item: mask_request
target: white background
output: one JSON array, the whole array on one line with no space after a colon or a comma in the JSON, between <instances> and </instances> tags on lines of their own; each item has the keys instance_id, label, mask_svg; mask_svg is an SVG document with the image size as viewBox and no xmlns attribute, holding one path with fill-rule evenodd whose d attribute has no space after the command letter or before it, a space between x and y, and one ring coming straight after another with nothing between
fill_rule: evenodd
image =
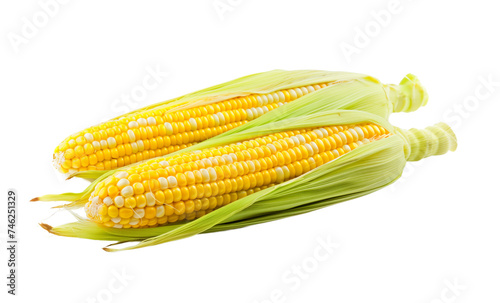
<instances>
[{"instance_id":1,"label":"white background","mask_svg":"<svg viewBox=\"0 0 500 303\"><path fill-rule=\"evenodd\" d=\"M7 188L13 187L19 191L19 281L17 298L6 294L7 256L5 248L6 206L2 206L0 224L2 242L0 252L1 302L229 302L499 302L500 252L498 125L500 79L499 8L494 1L401 1L387 14L390 1L305 1L223 0L219 1L68 1L46 20L39 2L31 1L3 1L0 5L0 116L1 145L0 198L5 202ZM459 140L458 151L409 165L399 183L368 196L297 217L239 230L199 236L146 249L108 254L100 248L110 243L53 236L38 226L39 221L57 224L72 220L67 214L49 209L53 203L29 203L29 199L43 194L82 190L86 182L77 180L65 181L51 168L52 150L67 135L120 114L123 104L121 95L130 95L148 74L147 69L159 69L167 74L133 108L140 107L252 73L276 69L315 69L352 71L372 75L386 83L398 83L406 73L415 73L430 92L429 104L415 113L393 115L390 122L401 127L424 127L442 120L453 125ZM338 247L320 261L313 261L318 239L336 241ZM131 276L110 298L106 298L116 271ZM36 33L21 39L25 22L30 22L38 16ZM497 82L489 95L479 99L477 93L488 93L481 80L490 78ZM289 272L296 266L310 271L300 279ZM358 49L349 57L341 49L348 44ZM231 6L227 11L217 11L214 4ZM15 35L21 43L11 43ZM360 31L368 35L363 42ZM376 21L382 14L386 21Z\"/></svg>"}]
</instances>

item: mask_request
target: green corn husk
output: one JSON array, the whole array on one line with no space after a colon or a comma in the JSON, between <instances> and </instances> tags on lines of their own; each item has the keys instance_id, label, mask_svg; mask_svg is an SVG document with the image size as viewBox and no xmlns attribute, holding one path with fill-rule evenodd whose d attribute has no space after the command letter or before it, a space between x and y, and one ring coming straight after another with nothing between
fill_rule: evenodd
<instances>
[{"instance_id":1,"label":"green corn husk","mask_svg":"<svg viewBox=\"0 0 500 303\"><path fill-rule=\"evenodd\" d=\"M298 177L247 196L222 207L196 220L158 227L135 229L123 229L107 228L79 217L77 222L66 224L55 228L43 223L43 227L52 233L63 236L120 242L141 241L137 244L122 249L104 248L108 251L114 251L140 248L185 238L201 233L222 231L266 222L308 212L340 202L359 197L375 191L396 181L400 177L407 159L415 160L456 149L456 139L450 128L444 122L422 130L404 130L391 126L386 119L374 114L355 110L336 110L320 111L312 114L300 109L289 113L289 117L275 122L261 123L240 131L213 138L197 145L197 149L229 144L276 132L297 129L336 125L348 125L366 123L375 123L389 130L393 135L361 146L334 160L324 164Z\"/></svg>"},{"instance_id":2,"label":"green corn husk","mask_svg":"<svg viewBox=\"0 0 500 303\"><path fill-rule=\"evenodd\" d=\"M418 80L414 75L409 74L401 81L400 85L384 85L373 77L357 74L338 72L314 71L286 71L276 70L264 73L248 76L182 97L173 101L168 101L169 106L176 105L175 110L183 109L238 96L254 93L263 93L287 88L331 81L338 81L336 85L329 86L301 97L298 101L293 101L241 126L223 133L219 137L235 133L291 118L300 113L312 114L336 109L365 111L387 119L391 113L401 111L412 111L426 104L428 99L427 93ZM117 171L115 169L110 171L84 171L74 175L92 181L91 185L81 193L71 193L51 195L46 195L33 199L33 201L68 201L73 202L62 206L55 206L71 209L82 207L98 182ZM204 147L210 145L216 137L205 141L208 145L200 143L172 154ZM141 109L142 110L166 106L162 103Z\"/></svg>"}]
</instances>

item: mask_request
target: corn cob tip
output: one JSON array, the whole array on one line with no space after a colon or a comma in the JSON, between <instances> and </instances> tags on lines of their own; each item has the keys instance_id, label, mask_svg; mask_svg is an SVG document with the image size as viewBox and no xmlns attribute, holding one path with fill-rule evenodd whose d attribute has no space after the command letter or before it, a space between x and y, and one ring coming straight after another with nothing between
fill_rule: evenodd
<instances>
[{"instance_id":1,"label":"corn cob tip","mask_svg":"<svg viewBox=\"0 0 500 303\"><path fill-rule=\"evenodd\" d=\"M406 153L406 157L408 161L417 161L427 157L444 154L450 151L455 151L457 147L457 138L450 126L445 123L441 122L431 126L427 127L424 129L414 129L404 130L396 128L398 133L404 137L408 144L408 149Z\"/></svg>"},{"instance_id":2,"label":"corn cob tip","mask_svg":"<svg viewBox=\"0 0 500 303\"><path fill-rule=\"evenodd\" d=\"M407 74L401 81L398 85L386 85L384 86L393 105L393 112L412 112L416 110L421 107L426 105L428 100L428 94L426 90L422 85L418 78L412 74Z\"/></svg>"},{"instance_id":3,"label":"corn cob tip","mask_svg":"<svg viewBox=\"0 0 500 303\"><path fill-rule=\"evenodd\" d=\"M62 166L65 161L65 159L64 152L59 150L59 146L54 152L53 155L53 159L52 161L53 165L58 171L63 172L61 169Z\"/></svg>"}]
</instances>

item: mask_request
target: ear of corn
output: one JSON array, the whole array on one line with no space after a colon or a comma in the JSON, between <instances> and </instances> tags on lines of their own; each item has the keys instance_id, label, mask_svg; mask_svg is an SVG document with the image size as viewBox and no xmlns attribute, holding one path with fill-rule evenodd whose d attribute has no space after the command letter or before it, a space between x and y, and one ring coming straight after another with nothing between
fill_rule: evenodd
<instances>
[{"instance_id":1,"label":"ear of corn","mask_svg":"<svg viewBox=\"0 0 500 303\"><path fill-rule=\"evenodd\" d=\"M308 129L303 128L280 132L230 145L188 153L182 153L176 156L156 158L145 163L122 169L97 185L85 207L86 214L94 222L117 228L138 228L194 219L245 196L302 175L363 145L390 135L387 130L377 125L368 123L360 125L330 126Z\"/></svg>"},{"instance_id":2,"label":"ear of corn","mask_svg":"<svg viewBox=\"0 0 500 303\"><path fill-rule=\"evenodd\" d=\"M393 112L395 107L407 110L414 110L417 104L424 105L427 101L427 96L424 90L416 78L410 74L402 81L400 86L384 86L374 78L366 76L362 77L356 74L333 73L312 71L313 72L300 72L301 78L295 78L297 72L274 71L270 80L258 82L258 85L264 85L260 82L265 82L274 87L281 76L285 79L294 78L285 82L289 85L291 81L295 85L304 85L311 81L317 81L318 77L324 81L336 79L344 79L343 81L306 95L302 97L300 101L287 103L261 117L251 121L234 129L228 130L220 137L216 137L201 142L194 146L187 147L183 150L187 151L195 149L200 149L224 142L221 138L246 131L254 131L250 133L255 137L260 135L262 128L272 129L290 121L300 124L303 115L313 114L335 109L358 110L374 114L383 118L388 118L389 114ZM73 201L65 208L78 208L84 205L96 185L105 178L113 174L115 170L109 171L96 171L80 172L79 176L94 181L83 193L71 193L55 195L46 195L33 200L39 201ZM230 86L230 96L234 95L233 91L237 89L242 90L241 86L232 83L231 85L222 85L216 89L210 89L220 95L223 87ZM173 155L182 151L176 151L168 154ZM245 80L251 82L252 76ZM279 89L287 86L280 84ZM201 93L198 95L205 95L208 93ZM199 98L196 93L194 99ZM325 78L325 73L330 76ZM254 87L252 91L258 91ZM191 106L191 103L185 103Z\"/></svg>"},{"instance_id":3,"label":"ear of corn","mask_svg":"<svg viewBox=\"0 0 500 303\"><path fill-rule=\"evenodd\" d=\"M326 90L321 96L329 96L332 103L328 105L329 109L344 109L342 102L336 102L335 95L340 87L348 86L358 91L352 92L361 96L378 95L374 104L359 102L345 109L375 110L384 116L393 111L411 111L426 103L427 99L426 93L415 76L409 75L398 85L384 85L374 78L359 74L339 72L315 71L285 71L277 70L244 77L190 94L143 108L81 131L67 138L54 150L54 164L59 171L91 180L95 179L107 171L159 156L164 156L235 128L255 119L270 111L315 92Z\"/></svg>"},{"instance_id":4,"label":"ear of corn","mask_svg":"<svg viewBox=\"0 0 500 303\"><path fill-rule=\"evenodd\" d=\"M129 241L142 241L126 249L143 247L180 239L204 232L212 232L242 227L278 219L310 211L370 193L395 181L400 175L407 159L413 160L445 152L456 147L454 135L446 125L440 124L422 131L412 130L407 131L392 127L384 118L374 114L353 110L329 110L310 113L299 110L291 112L289 117L276 121L256 123L251 127L206 141L175 155L149 161L118 171L104 179L93 192L86 208L89 217L100 224L79 218L77 222L54 228L47 225L41 225L53 233L65 236L124 242ZM269 157L270 163L263 162L270 177L262 177L261 190L255 191L257 184L252 182L245 170L237 174L241 182L231 175L224 175L224 170L201 173L201 181L215 182L228 177L237 189L230 194L236 194L234 198L208 199L208 211L202 210L201 216L194 212L195 205L189 205L190 211L183 219L193 219L187 222L179 222L180 216L186 213L187 202L198 197L198 192L191 193L188 189L186 198L180 189L176 199L184 204L172 209L173 225L166 214L166 199L173 204L175 200L161 188L173 191L190 184L196 184L196 174L191 177L192 169L207 159L221 161L226 158L223 153L242 146L244 151L249 147L254 151L248 151L250 158L258 162ZM146 227L152 219L155 224L168 224L160 227L122 229L139 213L139 219L146 218L136 207L145 186L135 182L131 185L128 177L136 174L158 181L156 193L163 192L152 201L149 218ZM120 194L125 198L133 197L135 201L129 201L128 211L125 200L116 217L123 215L116 224L110 217L116 218L114 209L111 217L108 208L104 211L102 205L115 207L116 203L107 204L104 200L109 197L109 189L103 192L102 188L120 183L124 179ZM265 145L273 156L280 152L297 148L295 155L301 155L298 165L285 166L286 161L275 166L272 156L266 155ZM285 137L278 140L274 149L269 146L266 139L262 138L236 145L229 144L269 135L279 138L284 132L299 138L299 130L310 130L302 134L303 141ZM175 181L159 176L163 170L178 169L189 168L182 177L175 171ZM118 228L105 227L106 223L112 221ZM248 184L254 184L252 194L238 192L252 190ZM287 172L294 170L293 178L286 178ZM174 214L179 209L183 209L182 214ZM139 203L148 204L148 199ZM156 216L160 208L161 216ZM156 213L152 217L153 207Z\"/></svg>"}]
</instances>

